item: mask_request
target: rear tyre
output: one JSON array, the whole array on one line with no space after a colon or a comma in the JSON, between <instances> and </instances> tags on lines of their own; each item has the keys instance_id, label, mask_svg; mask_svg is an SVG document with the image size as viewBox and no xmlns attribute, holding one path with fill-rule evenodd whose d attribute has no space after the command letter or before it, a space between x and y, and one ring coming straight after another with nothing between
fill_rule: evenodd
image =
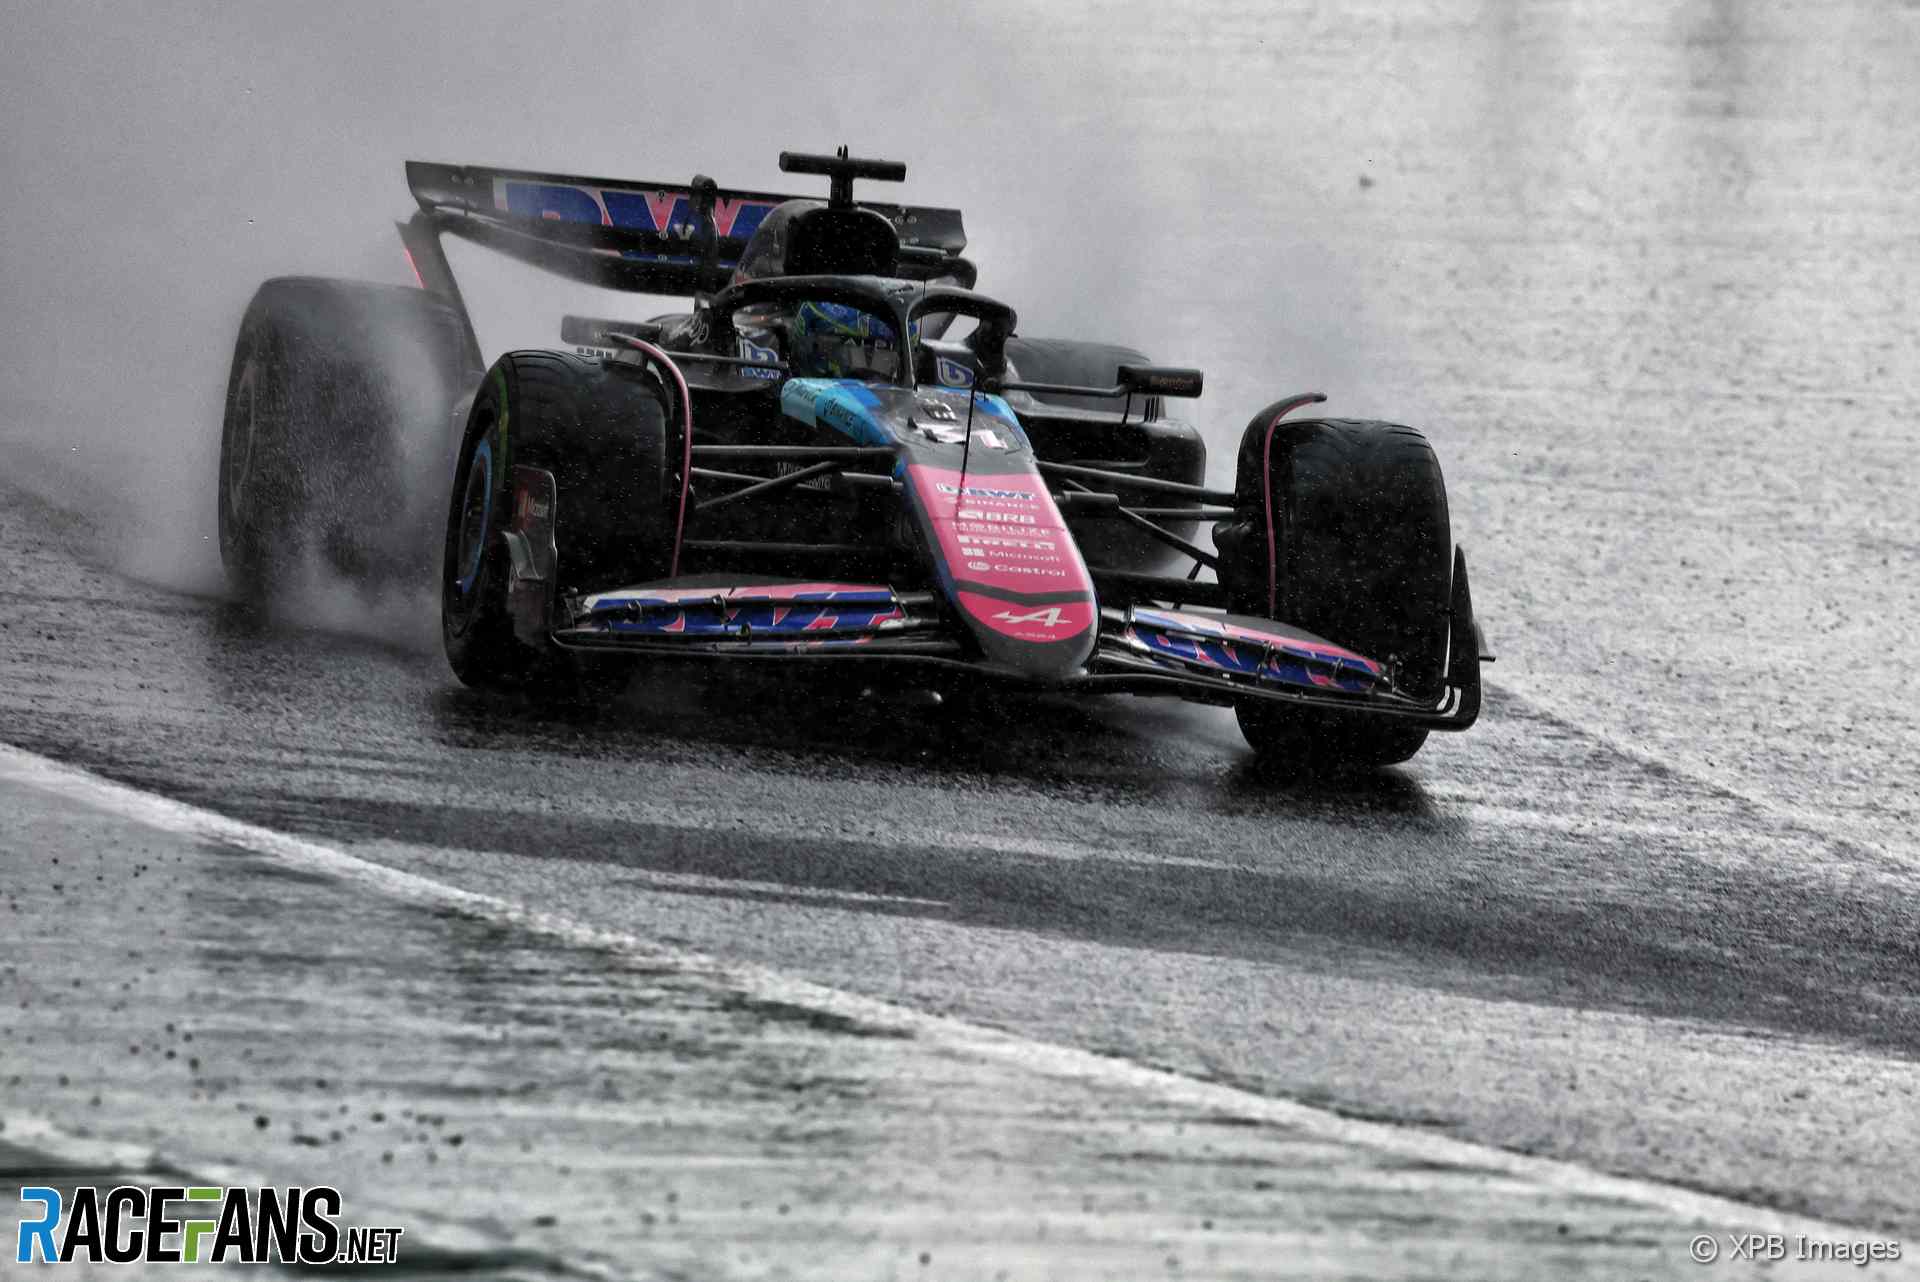
<instances>
[{"instance_id":1,"label":"rear tyre","mask_svg":"<svg viewBox=\"0 0 1920 1282\"><path fill-rule=\"evenodd\" d=\"M1387 665L1397 689L1418 699L1438 701L1446 685L1453 548L1444 480L1430 445L1418 430L1398 424L1352 420L1275 420L1283 401L1255 416L1242 439L1235 490L1236 518L1214 529L1232 611L1289 622ZM1241 728L1256 752L1309 764L1375 766L1406 761L1422 747L1428 731L1377 717L1248 701L1236 709Z\"/></svg>"},{"instance_id":2,"label":"rear tyre","mask_svg":"<svg viewBox=\"0 0 1920 1282\"><path fill-rule=\"evenodd\" d=\"M302 554L316 552L337 572L374 578L418 574L431 564L438 503L425 501L450 452L453 406L478 373L469 363L466 332L458 311L420 289L321 278L289 277L263 282L245 313L236 343L225 405L218 484L218 522L222 559L231 583L244 595L260 597L283 585Z\"/></svg>"},{"instance_id":3,"label":"rear tyre","mask_svg":"<svg viewBox=\"0 0 1920 1282\"><path fill-rule=\"evenodd\" d=\"M535 468L553 474L556 576L549 604L566 596L663 579L670 571L680 484L678 434L670 432L665 403L653 380L636 368L556 352L522 351L503 355L486 376L472 406L455 474L446 525L441 580L443 642L450 664L462 683L483 689L544 688L603 694L619 682L604 663L573 662L544 639L547 618L536 642L517 634L507 605L512 561L504 534L513 520L514 468Z\"/></svg>"}]
</instances>

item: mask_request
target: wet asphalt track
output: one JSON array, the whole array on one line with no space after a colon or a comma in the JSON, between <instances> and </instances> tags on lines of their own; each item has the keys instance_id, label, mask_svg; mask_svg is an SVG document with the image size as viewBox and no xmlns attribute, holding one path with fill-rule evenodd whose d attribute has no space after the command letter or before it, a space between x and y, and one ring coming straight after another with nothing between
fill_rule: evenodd
<instances>
[{"instance_id":1,"label":"wet asphalt track","mask_svg":"<svg viewBox=\"0 0 1920 1282\"><path fill-rule=\"evenodd\" d=\"M12 743L261 825L325 839L370 859L649 939L1063 1044L1334 1109L1892 1232L1916 1219L1912 1141L1920 1114L1914 869L1604 742L1497 689L1479 732L1438 741L1411 766L1353 780L1315 781L1257 768L1221 715L1132 699L1093 707L1039 701L937 717L839 696L843 687L742 692L717 683L635 688L615 706L558 713L459 690L435 654L269 624L227 603L169 595L90 564L86 523L15 493L0 514L15 575L0 594L0 721ZM402 949L373 910L334 923L344 953Z\"/></svg>"},{"instance_id":2,"label":"wet asphalt track","mask_svg":"<svg viewBox=\"0 0 1920 1282\"><path fill-rule=\"evenodd\" d=\"M987 287L1013 289L1032 332L1078 332L1089 315L1166 361L1204 363L1216 472L1243 414L1284 391L1323 386L1337 412L1409 417L1434 436L1499 665L1482 725L1369 779L1315 782L1255 768L1225 715L1161 703L1023 704L935 718L858 700L838 682L785 691L675 680L599 710L551 713L457 689L433 646L429 610L371 611L332 597L276 622L125 574L203 583L213 420L7 408L0 499L0 740L393 866L647 940L1277 1098L1840 1221L1905 1241L1920 1221L1920 711L1914 328L1919 9L1876 0L1747 6L1408 5L1395 0L1274 18L1270 6L1160 7L1119 25L1102 8L985 18L959 35L1009 94L996 164L928 195L967 204ZM1318 1159L1181 1119L1143 1139L1123 1112L988 1072L909 1068L901 1039L826 1036L787 1007L608 962L603 953L168 843L62 810L0 814L10 910L32 921L0 958L5 1105L68 1130L438 1191L567 1259L575 1247L709 1275L748 1237L758 1252L735 1272L919 1276L920 1235L945 1233L928 1276L1156 1272L1562 1276L1733 1276L1688 1265L1683 1230L1630 1219L1524 1219L1439 1176L1420 1206L1347 1201ZM918 1164L928 1136L903 1124L864 1146L870 1101L992 1135ZM224 334L244 292L171 318L197 288L166 253L165 325ZM791 1164L758 1176L755 1216L727 1200L750 1158ZM187 1050L180 1005L195 1002L223 1059ZM921 119L886 144L928 173ZM1123 248L1128 273L1088 272L1083 247ZM184 954L105 949L150 929ZM803 1213L821 1255L778 1250ZM1255 1230L1335 1225L1277 1248ZM175 927L196 906L229 944ZM790 1095L817 1110L808 1126L775 1120ZM66 350L88 353L102 326L74 323ZM39 866L71 846L85 881Z\"/></svg>"}]
</instances>

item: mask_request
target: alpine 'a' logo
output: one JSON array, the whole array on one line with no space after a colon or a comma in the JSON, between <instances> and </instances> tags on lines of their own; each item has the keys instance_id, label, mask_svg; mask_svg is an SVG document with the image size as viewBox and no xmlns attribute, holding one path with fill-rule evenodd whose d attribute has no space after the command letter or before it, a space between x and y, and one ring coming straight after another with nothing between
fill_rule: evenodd
<instances>
[{"instance_id":1,"label":"alpine 'a' logo","mask_svg":"<svg viewBox=\"0 0 1920 1282\"><path fill-rule=\"evenodd\" d=\"M1018 615L1004 610L993 616L996 620L1013 624L1039 624L1050 628L1062 626L1068 622L1062 615L1061 607L1055 606Z\"/></svg>"}]
</instances>

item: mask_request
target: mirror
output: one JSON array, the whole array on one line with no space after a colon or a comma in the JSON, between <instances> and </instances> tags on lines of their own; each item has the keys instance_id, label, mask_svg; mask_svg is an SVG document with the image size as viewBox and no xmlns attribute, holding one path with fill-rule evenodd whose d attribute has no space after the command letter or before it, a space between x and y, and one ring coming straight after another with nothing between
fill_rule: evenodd
<instances>
[{"instance_id":1,"label":"mirror","mask_svg":"<svg viewBox=\"0 0 1920 1282\"><path fill-rule=\"evenodd\" d=\"M1155 366L1121 365L1118 369L1119 387L1127 393L1196 398L1202 394L1204 375L1199 369Z\"/></svg>"}]
</instances>

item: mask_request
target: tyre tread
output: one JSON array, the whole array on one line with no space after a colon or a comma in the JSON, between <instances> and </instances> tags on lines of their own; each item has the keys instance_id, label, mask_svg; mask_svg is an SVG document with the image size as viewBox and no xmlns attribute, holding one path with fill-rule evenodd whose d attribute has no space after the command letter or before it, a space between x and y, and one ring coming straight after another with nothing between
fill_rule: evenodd
<instances>
[{"instance_id":1,"label":"tyre tread","mask_svg":"<svg viewBox=\"0 0 1920 1282\"><path fill-rule=\"evenodd\" d=\"M1425 435L1407 424L1340 418L1284 420L1274 432L1271 449L1272 477L1267 479L1268 431L1279 403L1254 417L1243 438L1235 487L1236 517L1215 531L1232 610L1258 615L1268 614L1267 484L1273 492L1277 601L1274 612L1282 619L1389 665L1400 688L1419 698L1438 697L1445 683L1452 548L1445 487L1436 456ZM1367 764L1390 764L1411 757L1427 736L1425 730L1342 713L1280 708L1251 700L1237 709L1244 733L1257 750L1276 755L1324 754Z\"/></svg>"}]
</instances>

